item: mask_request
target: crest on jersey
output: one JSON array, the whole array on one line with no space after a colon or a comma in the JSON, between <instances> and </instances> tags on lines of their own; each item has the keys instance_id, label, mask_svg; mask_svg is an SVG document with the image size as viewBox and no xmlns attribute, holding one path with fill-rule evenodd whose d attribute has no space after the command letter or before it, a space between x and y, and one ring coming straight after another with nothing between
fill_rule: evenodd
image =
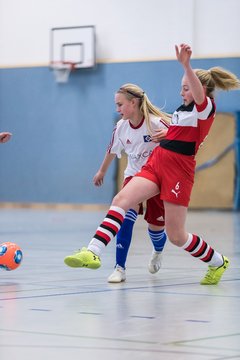
<instances>
[{"instance_id":1,"label":"crest on jersey","mask_svg":"<svg viewBox=\"0 0 240 360\"><path fill-rule=\"evenodd\" d=\"M143 135L144 142L151 142L152 140L151 141L151 136L149 135Z\"/></svg>"}]
</instances>

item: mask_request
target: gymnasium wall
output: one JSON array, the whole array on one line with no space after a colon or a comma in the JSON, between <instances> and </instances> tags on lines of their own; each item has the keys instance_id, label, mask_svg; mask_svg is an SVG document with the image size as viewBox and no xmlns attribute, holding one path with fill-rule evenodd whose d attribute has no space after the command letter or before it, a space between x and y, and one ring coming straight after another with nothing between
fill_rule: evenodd
<instances>
[{"instance_id":1,"label":"gymnasium wall","mask_svg":"<svg viewBox=\"0 0 240 360\"><path fill-rule=\"evenodd\" d=\"M174 44L184 41L190 42L194 50L193 66L207 68L218 65L227 68L240 76L240 45L237 39L237 12L240 8L238 1L194 1L189 0L175 1L150 0L147 4L144 0L121 1L121 6L117 8L114 0L92 0L87 3L75 0L47 1L36 2L29 0L2 0L0 15L0 131L12 131L13 137L9 143L0 145L0 203L57 203L80 204L109 204L117 186L116 172L117 162L111 165L102 188L95 188L92 179L102 160L111 135L112 129L117 119L114 102L114 92L123 84L127 82L137 83L145 90L152 102L171 113L181 102L179 93L182 69L175 59ZM95 69L83 69L71 74L67 84L57 84L48 66L49 48L49 33L51 26L96 25L97 43L97 65ZM240 93L235 91L227 93L219 93L216 99L219 112L231 113L235 122L235 114L240 111ZM229 11L232 6L231 23L225 28L221 27L225 18L226 6ZM214 25L209 34L205 23L214 17ZM214 3L218 8L218 16L215 16ZM146 11L152 15L146 17Z\"/></svg>"},{"instance_id":2,"label":"gymnasium wall","mask_svg":"<svg viewBox=\"0 0 240 360\"><path fill-rule=\"evenodd\" d=\"M96 25L97 51L98 61L103 62L144 61L175 58L173 46L182 42L191 43L194 57L228 57L240 55L239 32L239 22L240 4L239 0L147 0L121 0L120 4L113 0L20 0L1 0L0 7L0 66L5 67L46 65L49 60L49 30L54 27L92 25Z\"/></svg>"}]
</instances>

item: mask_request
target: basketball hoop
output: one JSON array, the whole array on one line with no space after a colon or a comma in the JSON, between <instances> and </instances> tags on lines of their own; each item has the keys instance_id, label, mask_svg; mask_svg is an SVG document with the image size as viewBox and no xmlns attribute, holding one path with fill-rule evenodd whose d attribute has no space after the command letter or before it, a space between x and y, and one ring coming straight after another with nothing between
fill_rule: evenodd
<instances>
[{"instance_id":1,"label":"basketball hoop","mask_svg":"<svg viewBox=\"0 0 240 360\"><path fill-rule=\"evenodd\" d=\"M55 79L57 83L64 83L68 82L68 81L71 71L75 70L75 64L74 62L66 61L61 61L57 62L52 62L51 66L53 70Z\"/></svg>"}]
</instances>

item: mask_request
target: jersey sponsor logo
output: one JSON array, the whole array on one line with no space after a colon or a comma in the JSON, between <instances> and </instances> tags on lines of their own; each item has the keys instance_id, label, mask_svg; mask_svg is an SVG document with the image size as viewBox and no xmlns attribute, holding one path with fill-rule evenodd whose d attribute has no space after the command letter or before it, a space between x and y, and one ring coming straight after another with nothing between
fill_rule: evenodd
<instances>
[{"instance_id":1,"label":"jersey sponsor logo","mask_svg":"<svg viewBox=\"0 0 240 360\"><path fill-rule=\"evenodd\" d=\"M143 135L144 142L151 142L152 140L150 135Z\"/></svg>"},{"instance_id":2,"label":"jersey sponsor logo","mask_svg":"<svg viewBox=\"0 0 240 360\"><path fill-rule=\"evenodd\" d=\"M141 153L135 154L129 154L129 159L130 157L133 161L134 160L144 159L150 156L152 152L152 150L148 150L150 151L145 151Z\"/></svg>"},{"instance_id":3,"label":"jersey sponsor logo","mask_svg":"<svg viewBox=\"0 0 240 360\"><path fill-rule=\"evenodd\" d=\"M180 192L179 188L180 190L180 182L177 182L174 188L175 189L171 189L171 193L173 193L176 197L177 199Z\"/></svg>"}]
</instances>

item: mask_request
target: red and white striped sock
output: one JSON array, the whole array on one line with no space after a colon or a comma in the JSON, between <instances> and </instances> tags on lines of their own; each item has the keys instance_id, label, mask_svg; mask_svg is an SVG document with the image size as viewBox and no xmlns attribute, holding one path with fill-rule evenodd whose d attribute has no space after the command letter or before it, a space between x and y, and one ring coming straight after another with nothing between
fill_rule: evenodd
<instances>
[{"instance_id":1,"label":"red and white striped sock","mask_svg":"<svg viewBox=\"0 0 240 360\"><path fill-rule=\"evenodd\" d=\"M122 208L115 206L111 206L105 218L98 228L97 229L95 234L93 238L89 244L88 249L98 256L100 256L101 252L116 235L120 229L122 225L125 216L125 212Z\"/></svg>"},{"instance_id":2,"label":"red and white striped sock","mask_svg":"<svg viewBox=\"0 0 240 360\"><path fill-rule=\"evenodd\" d=\"M217 267L222 265L223 263L223 259L222 255L215 250L209 245L200 237L194 234L189 233L187 242L182 246L183 249L188 252L194 257L198 258L202 261L207 263L212 266Z\"/></svg>"}]
</instances>

